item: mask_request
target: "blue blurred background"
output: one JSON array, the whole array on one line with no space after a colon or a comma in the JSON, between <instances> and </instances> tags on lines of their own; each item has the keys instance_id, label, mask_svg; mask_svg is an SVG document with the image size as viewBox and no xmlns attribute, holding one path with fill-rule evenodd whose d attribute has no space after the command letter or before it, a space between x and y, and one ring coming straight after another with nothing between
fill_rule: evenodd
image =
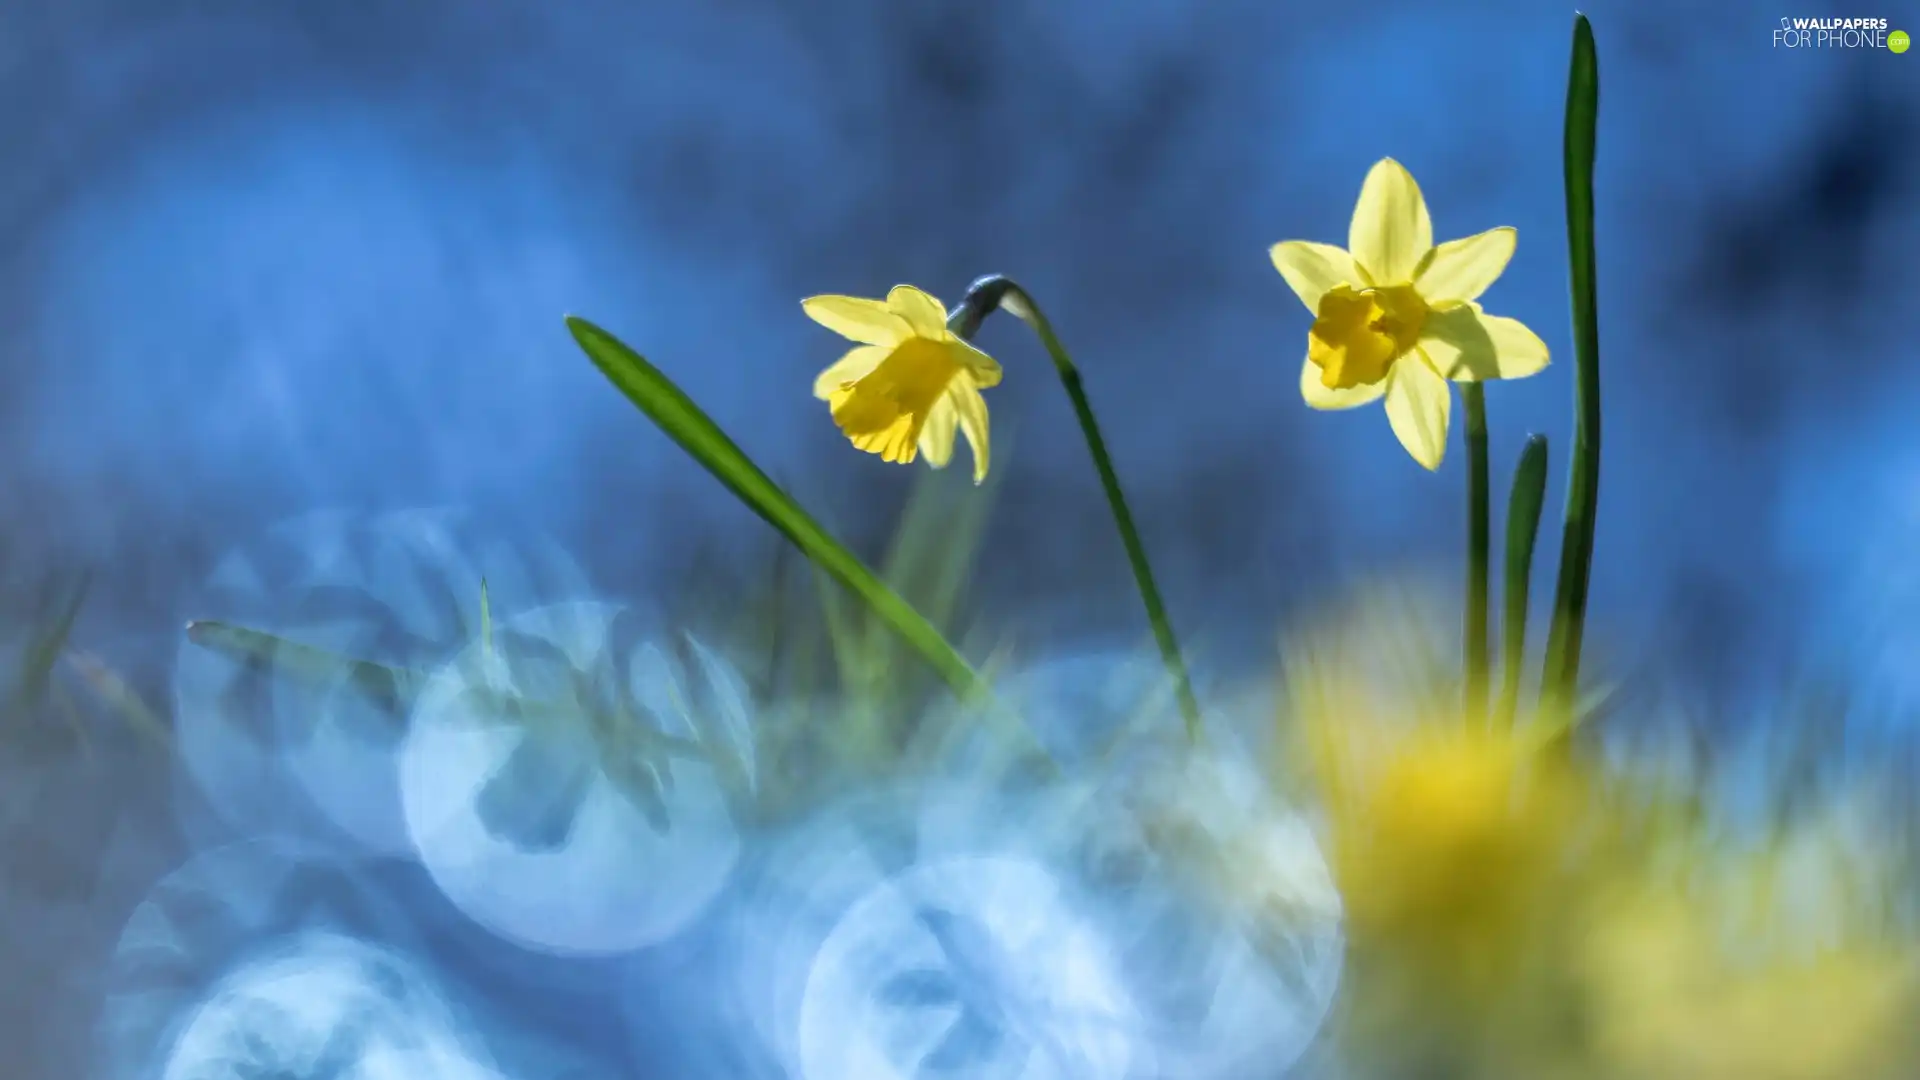
<instances>
[{"instance_id":1,"label":"blue blurred background","mask_svg":"<svg viewBox=\"0 0 1920 1080\"><path fill-rule=\"evenodd\" d=\"M807 387L840 346L800 314L800 297L916 283L951 304L980 273L1013 275L1041 301L1081 363L1182 632L1223 663L1261 664L1288 614L1364 575L1405 568L1458 573L1464 476L1458 448L1432 477L1400 451L1377 411L1317 415L1299 403L1296 382L1308 316L1267 263L1266 247L1289 237L1340 242L1364 170L1390 154L1420 178L1441 238L1517 225L1519 253L1485 303L1536 328L1556 357L1546 374L1490 394L1495 475L1506 474L1529 430L1553 440L1556 511L1570 427L1571 370L1559 145L1571 11L1537 3L1319 5L1211 0L570 2L14 2L0 6L0 495L8 509L6 582L22 596L53 570L91 569L94 588L76 639L162 697L179 632L218 557L285 517L320 506L373 510L456 503L484 520L555 537L597 592L628 598L670 594L695 553L762 529L622 401L570 342L560 317L586 315L640 348L861 551L878 550L913 476L848 449ZM1920 59L1881 51L1772 48L1779 11L1733 2L1695 4L1682 19L1649 4L1595 3L1603 71L1597 216L1607 432L1593 607L1596 662L1611 671L1649 671L1738 724L1792 672L1815 670L1896 707L1913 690L1920 533L1920 353L1912 334L1920 291ZM132 906L184 850L164 810L173 782L159 757L126 754L110 782L67 792L33 844L10 851L1 1041L20 1078L81 1076L104 970ZM990 397L1004 480L974 591L991 623L1032 642L1135 641L1138 605L1065 400L1033 341L1008 320L981 335L1009 376ZM633 1075L682 1076L662 1035ZM1870 13L1920 31L1920 7Z\"/></svg>"}]
</instances>

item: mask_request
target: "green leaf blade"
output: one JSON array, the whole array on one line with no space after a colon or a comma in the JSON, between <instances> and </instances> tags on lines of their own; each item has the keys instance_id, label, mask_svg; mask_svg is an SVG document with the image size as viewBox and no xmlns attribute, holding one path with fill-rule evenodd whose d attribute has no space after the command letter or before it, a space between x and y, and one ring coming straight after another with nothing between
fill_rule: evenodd
<instances>
[{"instance_id":1,"label":"green leaf blade","mask_svg":"<svg viewBox=\"0 0 1920 1080\"><path fill-rule=\"evenodd\" d=\"M972 697L984 689L976 672L939 631L773 482L723 430L663 373L614 336L585 319L569 316L566 323L577 344L604 374L640 411L758 516L782 534L823 571L859 597L963 697Z\"/></svg>"},{"instance_id":2,"label":"green leaf blade","mask_svg":"<svg viewBox=\"0 0 1920 1080\"><path fill-rule=\"evenodd\" d=\"M1544 504L1548 462L1548 442L1544 435L1529 436L1514 473L1508 502L1504 558L1502 642L1502 685L1497 722L1510 730L1516 719L1525 651L1532 566Z\"/></svg>"},{"instance_id":3,"label":"green leaf blade","mask_svg":"<svg viewBox=\"0 0 1920 1080\"><path fill-rule=\"evenodd\" d=\"M1593 182L1596 150L1599 85L1597 52L1590 22L1577 14L1569 73L1563 148L1572 320L1576 364L1575 427L1559 569L1542 692L1549 710L1570 710L1575 703L1588 602L1597 513L1601 424Z\"/></svg>"}]
</instances>

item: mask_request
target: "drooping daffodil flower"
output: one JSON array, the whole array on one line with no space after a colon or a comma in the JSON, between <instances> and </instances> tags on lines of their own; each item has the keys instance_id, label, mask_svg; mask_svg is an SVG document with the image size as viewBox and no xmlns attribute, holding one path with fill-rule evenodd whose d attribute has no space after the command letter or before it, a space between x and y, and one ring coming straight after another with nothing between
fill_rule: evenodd
<instances>
[{"instance_id":1,"label":"drooping daffodil flower","mask_svg":"<svg viewBox=\"0 0 1920 1080\"><path fill-rule=\"evenodd\" d=\"M816 296L803 301L803 309L811 319L859 344L819 374L814 384L815 397L828 402L833 420L857 448L895 463L909 463L922 455L933 468L944 468L951 459L956 432L964 434L973 454L975 484L983 482L989 467L989 420L981 391L1001 382L1001 365L948 329L945 307L938 300L914 286L898 285L882 300L835 295Z\"/></svg>"},{"instance_id":2,"label":"drooping daffodil flower","mask_svg":"<svg viewBox=\"0 0 1920 1080\"><path fill-rule=\"evenodd\" d=\"M1307 405L1324 411L1355 408L1383 398L1391 427L1403 446L1422 467L1437 470L1444 456L1452 401L1449 383L1532 376L1548 365L1548 350L1540 338L1518 320L1485 314L1476 299L1504 272L1516 246L1516 230L1504 226L1434 246L1428 207L1412 175L1389 157L1374 165L1365 179L1350 225L1348 248L1307 241L1285 241L1270 248L1273 264L1314 315L1300 385Z\"/></svg>"}]
</instances>

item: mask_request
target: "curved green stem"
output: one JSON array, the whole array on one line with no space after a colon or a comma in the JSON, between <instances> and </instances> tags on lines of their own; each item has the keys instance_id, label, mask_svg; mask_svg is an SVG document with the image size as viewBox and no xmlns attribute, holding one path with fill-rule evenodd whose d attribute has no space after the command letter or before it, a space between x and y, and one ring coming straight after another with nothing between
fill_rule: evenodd
<instances>
[{"instance_id":1,"label":"curved green stem","mask_svg":"<svg viewBox=\"0 0 1920 1080\"><path fill-rule=\"evenodd\" d=\"M1466 415L1465 434L1468 457L1468 565L1465 619L1465 721L1472 725L1485 722L1489 691L1490 495L1488 436L1484 386L1478 382L1461 384Z\"/></svg>"},{"instance_id":2,"label":"curved green stem","mask_svg":"<svg viewBox=\"0 0 1920 1080\"><path fill-rule=\"evenodd\" d=\"M1515 470L1509 497L1506 526L1502 626L1502 686L1495 721L1501 730L1511 730L1516 720L1526 645L1531 569L1543 507L1548 463L1548 447L1545 435L1530 435Z\"/></svg>"},{"instance_id":3,"label":"curved green stem","mask_svg":"<svg viewBox=\"0 0 1920 1080\"><path fill-rule=\"evenodd\" d=\"M1591 26L1583 14L1576 17L1567 99L1563 153L1569 249L1572 319L1576 366L1576 420L1553 621L1550 632L1542 694L1548 713L1557 715L1575 708L1590 581L1598 496L1601 423L1595 255L1593 177L1596 140L1598 91L1597 57Z\"/></svg>"},{"instance_id":4,"label":"curved green stem","mask_svg":"<svg viewBox=\"0 0 1920 1080\"><path fill-rule=\"evenodd\" d=\"M1023 321L1035 332L1053 363L1071 403L1105 493L1164 664L1173 682L1190 740L1199 741L1202 725L1200 710L1168 616L1141 539L1077 369L1040 308L1022 288L1004 276L992 275L977 280L949 318L949 329L962 338L972 338L987 314L1003 308Z\"/></svg>"}]
</instances>

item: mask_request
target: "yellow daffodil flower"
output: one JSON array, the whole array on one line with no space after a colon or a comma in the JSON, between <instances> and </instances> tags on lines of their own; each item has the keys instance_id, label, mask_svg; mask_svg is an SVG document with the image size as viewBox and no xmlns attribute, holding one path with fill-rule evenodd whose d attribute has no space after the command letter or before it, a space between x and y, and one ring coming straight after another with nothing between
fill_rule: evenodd
<instances>
[{"instance_id":1,"label":"yellow daffodil flower","mask_svg":"<svg viewBox=\"0 0 1920 1080\"><path fill-rule=\"evenodd\" d=\"M1466 382L1530 376L1548 366L1548 350L1540 338L1518 320L1485 314L1476 300L1504 271L1515 249L1516 230L1504 226L1434 246L1428 208L1412 175L1390 157L1375 164L1366 178L1351 220L1348 248L1306 241L1285 241L1271 247L1272 263L1315 316L1300 384L1307 405L1324 411L1354 408L1383 398L1392 430L1413 458L1428 470L1438 469L1444 455L1451 407L1449 380Z\"/></svg>"},{"instance_id":2,"label":"yellow daffodil flower","mask_svg":"<svg viewBox=\"0 0 1920 1080\"><path fill-rule=\"evenodd\" d=\"M857 448L890 462L909 463L922 454L933 468L944 468L951 459L956 432L964 434L973 454L975 484L983 482L989 467L989 418L981 391L999 384L1003 373L998 362L948 330L945 307L937 299L911 285L894 286L885 300L829 295L804 299L802 308L811 319L859 344L816 377L814 396L829 403L832 419Z\"/></svg>"}]
</instances>

